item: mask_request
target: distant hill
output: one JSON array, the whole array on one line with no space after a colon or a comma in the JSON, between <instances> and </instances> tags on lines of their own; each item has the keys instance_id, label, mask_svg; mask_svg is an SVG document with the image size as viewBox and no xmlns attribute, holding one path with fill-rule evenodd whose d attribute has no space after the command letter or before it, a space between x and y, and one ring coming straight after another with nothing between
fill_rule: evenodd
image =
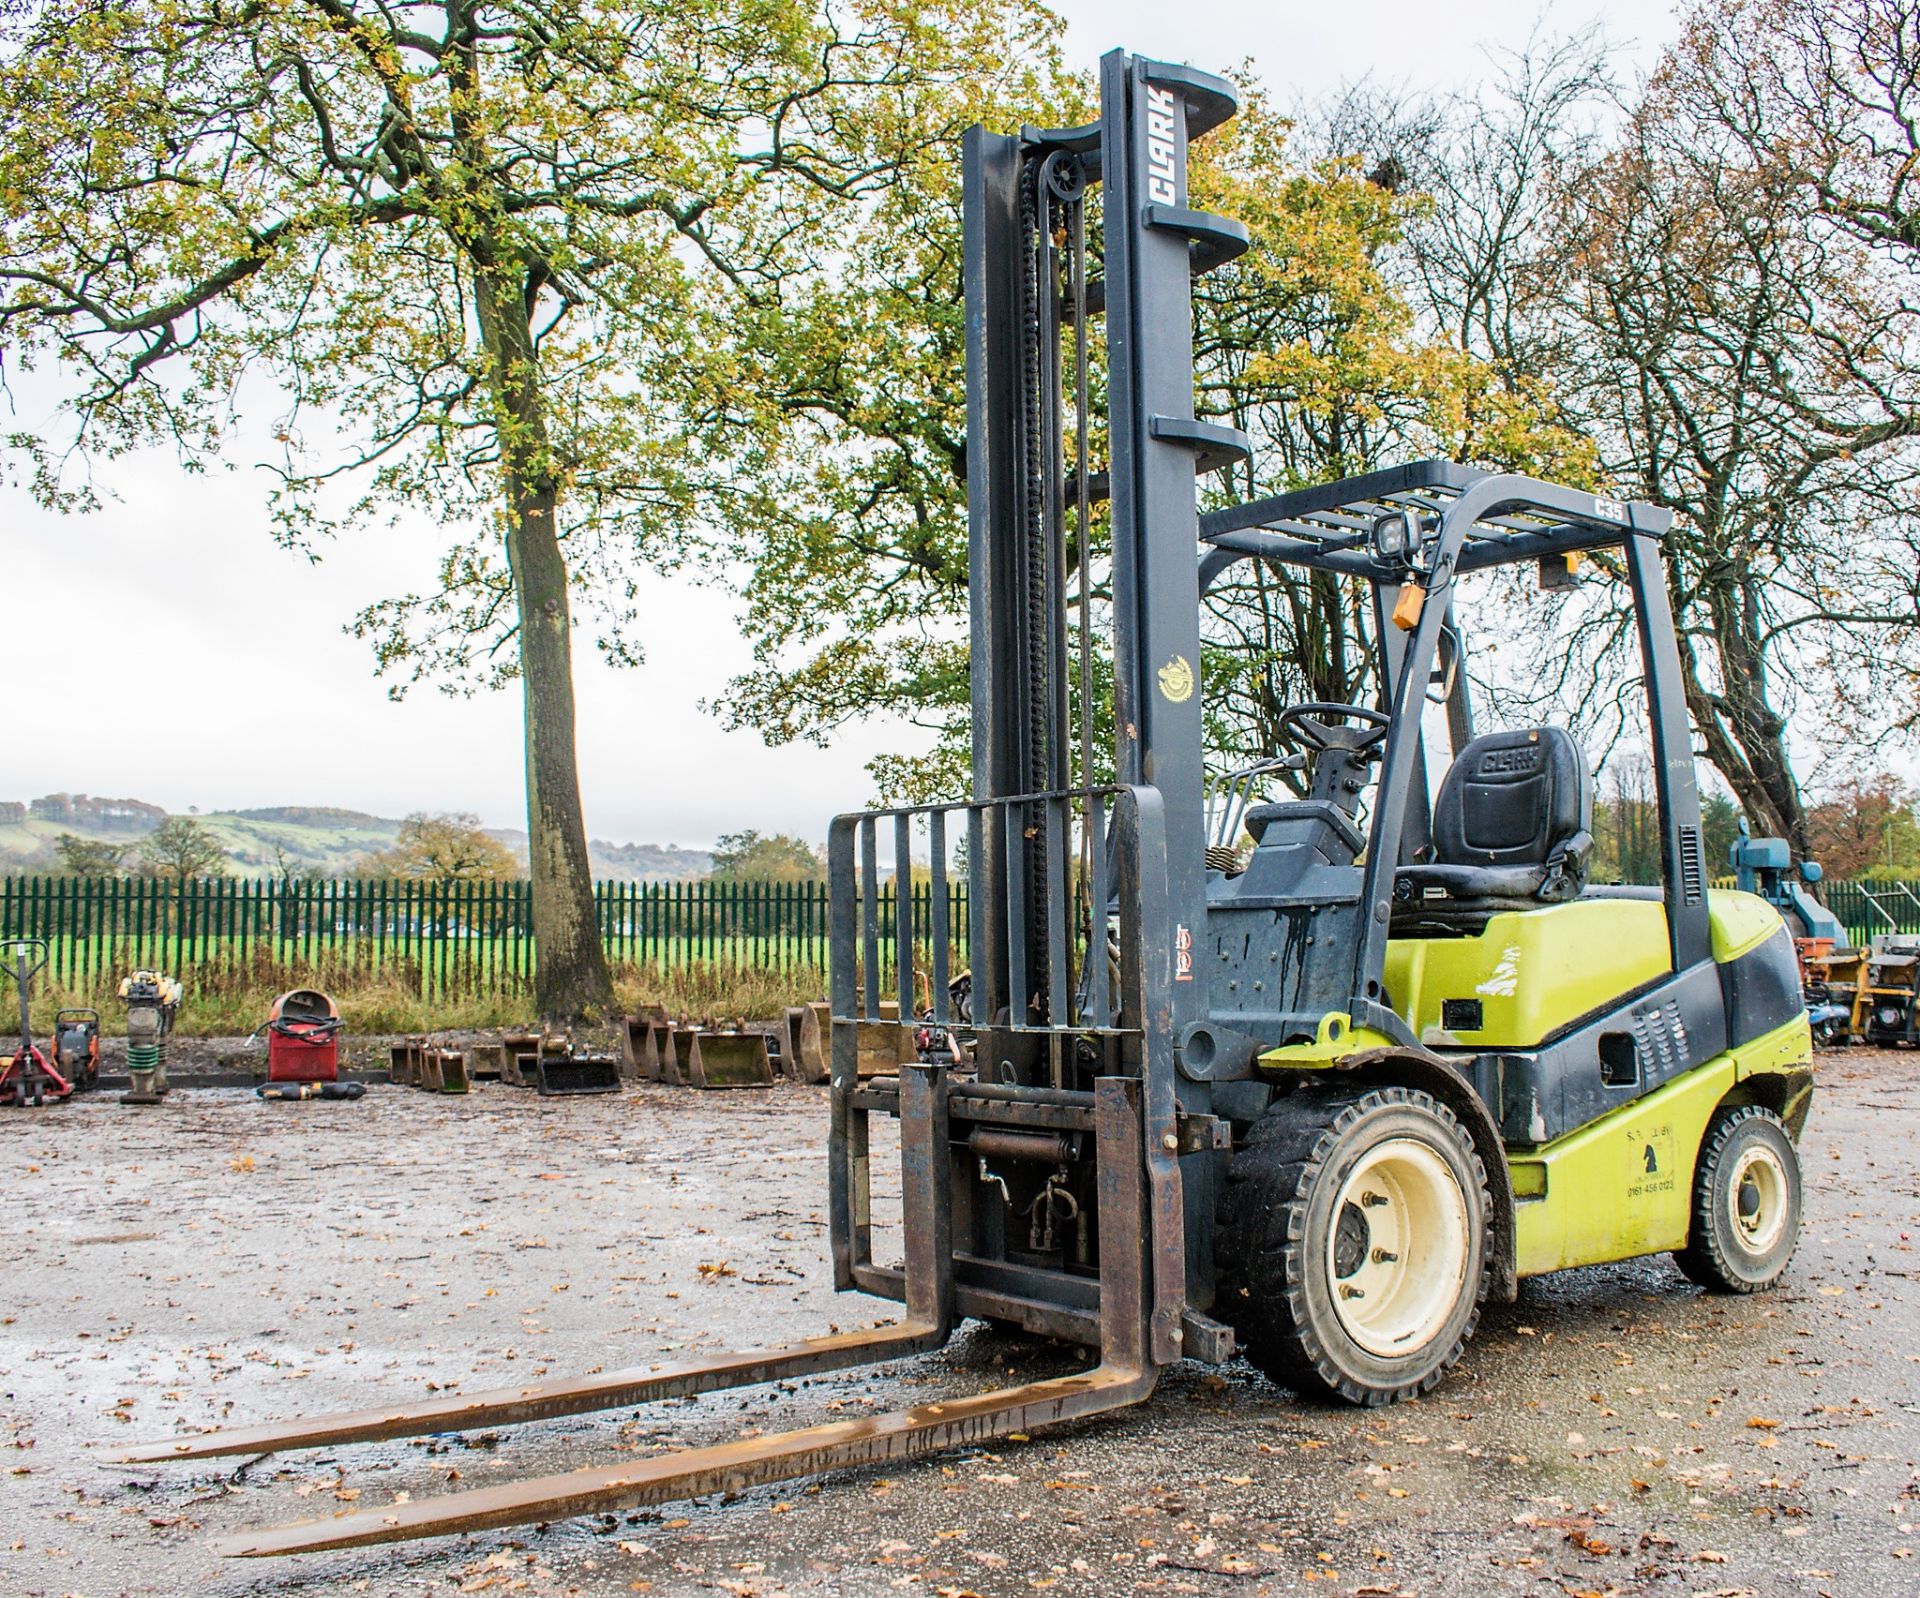
<instances>
[{"instance_id":1,"label":"distant hill","mask_svg":"<svg viewBox=\"0 0 1920 1598\"><path fill-rule=\"evenodd\" d=\"M358 858L393 844L400 821L333 806L287 806L206 813L195 816L227 847L233 873L244 876L300 875L339 876L349 874ZM54 840L63 832L124 847L132 857L140 841L167 817L162 807L131 799L99 799L58 793L29 801L0 801L0 873L48 870L55 864ZM706 875L713 868L710 852L656 844L612 843L596 839L588 847L595 879L622 881L688 880ZM524 863L528 857L525 831L490 829Z\"/></svg>"}]
</instances>

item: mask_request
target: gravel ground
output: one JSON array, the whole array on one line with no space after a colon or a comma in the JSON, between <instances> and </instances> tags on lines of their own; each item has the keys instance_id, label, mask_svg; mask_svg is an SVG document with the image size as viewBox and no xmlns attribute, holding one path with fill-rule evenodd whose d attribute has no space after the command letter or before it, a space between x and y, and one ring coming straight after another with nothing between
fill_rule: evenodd
<instances>
[{"instance_id":1,"label":"gravel ground","mask_svg":"<svg viewBox=\"0 0 1920 1598\"><path fill-rule=\"evenodd\" d=\"M1176 1368L1138 1410L936 1460L621 1517L281 1562L221 1562L205 1550L211 1535L832 1418L1066 1370L1069 1355L969 1327L940 1355L859 1373L480 1435L176 1468L114 1464L116 1447L182 1431L673 1358L890 1319L890 1304L830 1293L823 1202L824 1089L710 1096L645 1086L615 1097L549 1101L489 1083L463 1101L376 1086L359 1104L262 1104L243 1089L178 1092L159 1110L125 1110L109 1097L0 1116L0 1165L11 1224L0 1323L0 1592L36 1595L461 1592L989 1595L1131 1593L1913 1595L1920 1589L1920 1305L1912 1234L1920 1231L1920 1054L1827 1055L1803 1151L1810 1189L1803 1245L1782 1290L1746 1301L1701 1296L1662 1258L1529 1283L1519 1304L1491 1309L1459 1372L1425 1402L1367 1414L1303 1403L1244 1366Z\"/></svg>"}]
</instances>

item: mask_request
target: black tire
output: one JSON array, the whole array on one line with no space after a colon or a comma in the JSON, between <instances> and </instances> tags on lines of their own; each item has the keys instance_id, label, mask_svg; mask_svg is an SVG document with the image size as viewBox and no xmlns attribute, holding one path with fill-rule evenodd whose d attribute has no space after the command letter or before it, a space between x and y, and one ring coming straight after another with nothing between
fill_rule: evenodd
<instances>
[{"instance_id":1,"label":"black tire","mask_svg":"<svg viewBox=\"0 0 1920 1598\"><path fill-rule=\"evenodd\" d=\"M1273 1379L1302 1393L1331 1395L1362 1406L1387 1404L1431 1390L1458 1359L1477 1324L1487 1285L1492 1240L1486 1172L1468 1133L1451 1111L1425 1092L1403 1088L1309 1087L1280 1099L1254 1127L1231 1163L1219 1214L1216 1250L1222 1274L1215 1310L1232 1324L1249 1359ZM1444 1254L1388 1253L1374 1242L1400 1220L1389 1197L1367 1188L1342 1198L1357 1170L1382 1172L1382 1185L1395 1190L1388 1174L1411 1156L1437 1204ZM1416 1302L1432 1306L1405 1335L1396 1339L1392 1323L1357 1327L1357 1317L1388 1314L1417 1272L1429 1277ZM1368 1296L1353 1280L1384 1261L1390 1277L1377 1306L1361 1312L1351 1302ZM1390 1211L1371 1221L1361 1206ZM1402 1204L1409 1226L1420 1206Z\"/></svg>"},{"instance_id":2,"label":"black tire","mask_svg":"<svg viewBox=\"0 0 1920 1598\"><path fill-rule=\"evenodd\" d=\"M1801 1222L1802 1182L1796 1148L1782 1121L1772 1112L1757 1105L1723 1107L1708 1124L1694 1170L1690 1234L1687 1246L1673 1255L1678 1267L1692 1282L1713 1291L1747 1295L1776 1285L1795 1251Z\"/></svg>"}]
</instances>

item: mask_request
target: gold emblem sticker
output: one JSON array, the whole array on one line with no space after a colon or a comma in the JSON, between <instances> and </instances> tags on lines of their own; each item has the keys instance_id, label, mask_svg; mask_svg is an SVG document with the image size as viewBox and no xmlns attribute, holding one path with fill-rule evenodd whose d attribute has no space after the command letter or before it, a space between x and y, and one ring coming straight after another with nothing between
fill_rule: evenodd
<instances>
[{"instance_id":1,"label":"gold emblem sticker","mask_svg":"<svg viewBox=\"0 0 1920 1598\"><path fill-rule=\"evenodd\" d=\"M1173 703L1183 703L1192 695L1195 685L1195 677L1192 665L1182 656L1176 655L1160 668L1157 675L1160 691L1167 700Z\"/></svg>"}]
</instances>

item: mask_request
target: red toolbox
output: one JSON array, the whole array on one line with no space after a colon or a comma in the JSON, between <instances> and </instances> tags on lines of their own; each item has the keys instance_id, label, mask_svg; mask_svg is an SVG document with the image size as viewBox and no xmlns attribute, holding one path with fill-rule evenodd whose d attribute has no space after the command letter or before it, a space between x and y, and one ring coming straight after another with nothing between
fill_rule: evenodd
<instances>
[{"instance_id":1,"label":"red toolbox","mask_svg":"<svg viewBox=\"0 0 1920 1598\"><path fill-rule=\"evenodd\" d=\"M314 990L294 990L281 995L272 1006L268 1022L268 1082L335 1082L338 1078L338 1035L343 1025L336 1005L327 994Z\"/></svg>"}]
</instances>

